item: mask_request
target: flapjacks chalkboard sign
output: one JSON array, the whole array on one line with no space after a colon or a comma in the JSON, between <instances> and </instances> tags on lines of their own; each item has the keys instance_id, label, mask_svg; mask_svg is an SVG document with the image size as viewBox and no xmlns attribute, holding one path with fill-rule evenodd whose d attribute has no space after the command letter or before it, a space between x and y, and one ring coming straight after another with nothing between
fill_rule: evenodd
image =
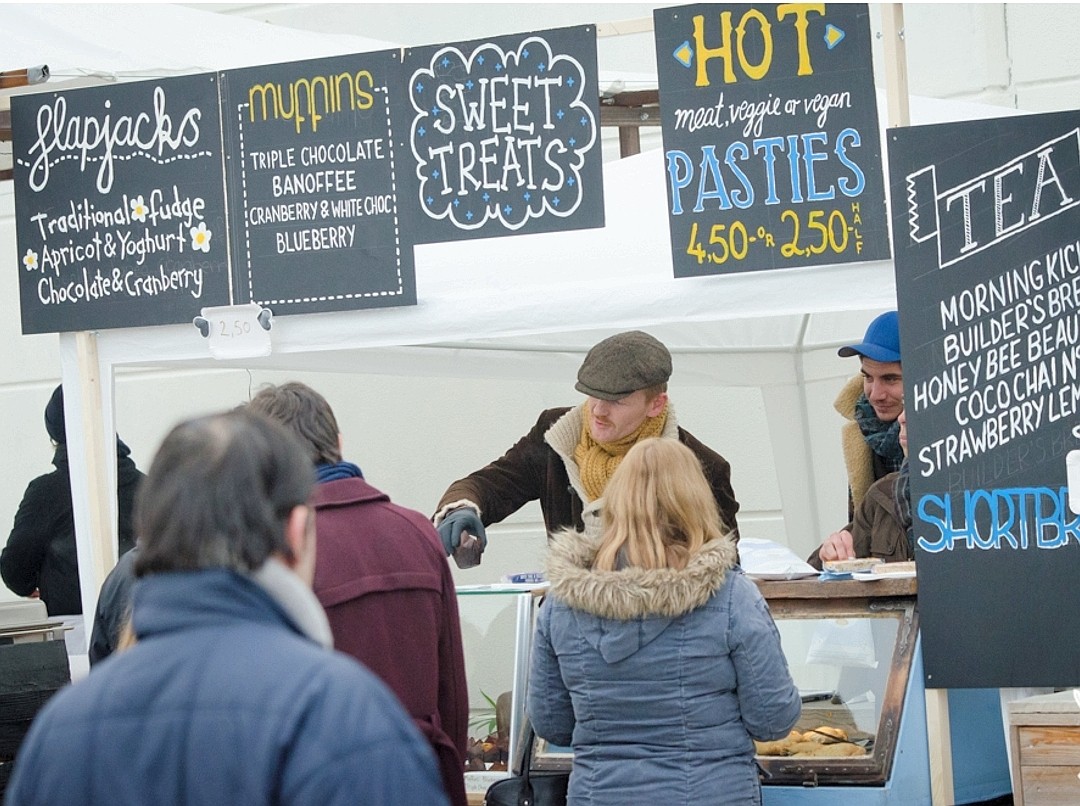
<instances>
[{"instance_id":1,"label":"flapjacks chalkboard sign","mask_svg":"<svg viewBox=\"0 0 1080 806\"><path fill-rule=\"evenodd\" d=\"M681 277L884 259L890 255L867 4L707 4L655 9L654 20L674 276Z\"/></svg>"},{"instance_id":2,"label":"flapjacks chalkboard sign","mask_svg":"<svg viewBox=\"0 0 1080 806\"><path fill-rule=\"evenodd\" d=\"M203 306L229 304L228 258L221 136L216 75L197 75L59 93L21 94L12 98L16 227L19 250L20 306L24 334L190 322Z\"/></svg>"},{"instance_id":3,"label":"flapjacks chalkboard sign","mask_svg":"<svg viewBox=\"0 0 1080 806\"><path fill-rule=\"evenodd\" d=\"M1074 686L1080 673L1080 516L1068 503L1066 455L1080 448L1080 111L889 130L888 134L895 258L911 469L911 485L926 684L935 687Z\"/></svg>"},{"instance_id":4,"label":"flapjacks chalkboard sign","mask_svg":"<svg viewBox=\"0 0 1080 806\"><path fill-rule=\"evenodd\" d=\"M386 51L233 70L222 74L222 92L235 278L235 304L254 302L271 309L276 315L416 304L412 245L400 216L396 188L402 164L391 132L391 87L397 87L400 65L396 52Z\"/></svg>"},{"instance_id":5,"label":"flapjacks chalkboard sign","mask_svg":"<svg viewBox=\"0 0 1080 806\"><path fill-rule=\"evenodd\" d=\"M404 62L402 102L394 118L402 155L401 202L416 243L424 243L604 226L604 216L595 27L585 26L490 38L468 42L407 49Z\"/></svg>"}]
</instances>

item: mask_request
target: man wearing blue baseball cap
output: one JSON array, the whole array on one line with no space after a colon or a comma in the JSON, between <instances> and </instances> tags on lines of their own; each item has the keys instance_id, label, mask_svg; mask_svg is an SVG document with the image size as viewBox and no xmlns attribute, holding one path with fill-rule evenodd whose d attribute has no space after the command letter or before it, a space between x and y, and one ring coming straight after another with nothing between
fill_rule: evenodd
<instances>
[{"instance_id":1,"label":"man wearing blue baseball cap","mask_svg":"<svg viewBox=\"0 0 1080 806\"><path fill-rule=\"evenodd\" d=\"M898 418L904 407L898 316L897 311L888 311L875 318L869 325L862 342L839 348L838 353L841 357L860 356L861 373L846 384L834 403L836 410L848 420L842 428L842 444L849 485L849 521L873 482L899 469L905 457L900 442L900 425Z\"/></svg>"}]
</instances>

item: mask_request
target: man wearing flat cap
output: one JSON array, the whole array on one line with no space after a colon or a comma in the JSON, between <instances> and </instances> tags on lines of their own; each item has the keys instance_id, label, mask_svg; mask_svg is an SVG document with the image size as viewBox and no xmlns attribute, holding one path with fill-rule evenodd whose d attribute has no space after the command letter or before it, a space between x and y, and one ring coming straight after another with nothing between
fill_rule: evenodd
<instances>
[{"instance_id":1,"label":"man wearing flat cap","mask_svg":"<svg viewBox=\"0 0 1080 806\"><path fill-rule=\"evenodd\" d=\"M548 534L565 527L589 533L599 532L602 495L608 480L629 449L641 439L652 437L678 439L697 455L715 496L723 521L738 540L736 516L739 506L731 486L729 462L678 425L666 389L673 367L669 350L654 337L642 331L628 331L608 337L591 348L578 372L576 389L588 397L576 407L543 410L533 428L498 460L451 484L440 501L433 519L448 555L454 554L464 544L478 539L480 551L486 545L485 526L501 521L530 501L539 500Z\"/></svg>"}]
</instances>

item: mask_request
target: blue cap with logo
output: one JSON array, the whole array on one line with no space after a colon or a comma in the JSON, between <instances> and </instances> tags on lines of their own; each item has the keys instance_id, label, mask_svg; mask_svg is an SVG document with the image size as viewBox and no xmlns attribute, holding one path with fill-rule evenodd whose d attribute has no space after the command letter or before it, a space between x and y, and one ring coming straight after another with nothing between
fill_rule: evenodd
<instances>
[{"instance_id":1,"label":"blue cap with logo","mask_svg":"<svg viewBox=\"0 0 1080 806\"><path fill-rule=\"evenodd\" d=\"M838 351L838 356L847 357L857 355L884 363L901 362L898 316L897 311L888 311L875 318L868 327L861 343L841 347Z\"/></svg>"}]
</instances>

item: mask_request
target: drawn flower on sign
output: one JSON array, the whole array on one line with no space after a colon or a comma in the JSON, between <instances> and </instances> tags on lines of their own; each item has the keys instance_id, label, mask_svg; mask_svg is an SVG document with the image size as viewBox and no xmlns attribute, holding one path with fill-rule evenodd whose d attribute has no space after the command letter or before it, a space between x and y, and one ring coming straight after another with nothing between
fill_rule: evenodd
<instances>
[{"instance_id":1,"label":"drawn flower on sign","mask_svg":"<svg viewBox=\"0 0 1080 806\"><path fill-rule=\"evenodd\" d=\"M198 227L191 227L190 232L192 240L192 249L202 251L208 253L210 248L210 241L213 233L207 229L205 222L201 222Z\"/></svg>"},{"instance_id":2,"label":"drawn flower on sign","mask_svg":"<svg viewBox=\"0 0 1080 806\"><path fill-rule=\"evenodd\" d=\"M38 269L38 255L33 249L27 249L26 255L23 257L22 261L24 266L27 271L34 271Z\"/></svg>"},{"instance_id":3,"label":"drawn flower on sign","mask_svg":"<svg viewBox=\"0 0 1080 806\"><path fill-rule=\"evenodd\" d=\"M131 200L130 204L133 218L134 219L140 222L145 222L148 211L148 209L144 201L144 197L140 195Z\"/></svg>"}]
</instances>

